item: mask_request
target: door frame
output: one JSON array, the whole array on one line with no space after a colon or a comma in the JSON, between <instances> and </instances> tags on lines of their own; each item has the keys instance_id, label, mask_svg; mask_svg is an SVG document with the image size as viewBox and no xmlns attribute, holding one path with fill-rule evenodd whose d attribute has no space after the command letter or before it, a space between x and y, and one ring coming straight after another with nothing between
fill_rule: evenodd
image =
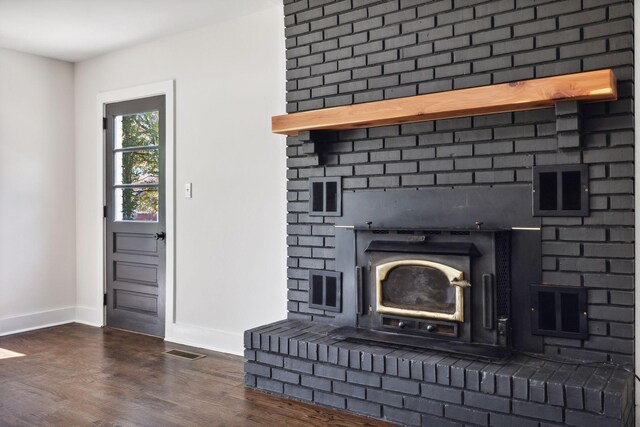
<instances>
[{"instance_id":1,"label":"door frame","mask_svg":"<svg viewBox=\"0 0 640 427\"><path fill-rule=\"evenodd\" d=\"M103 304L103 296L106 291L106 222L103 216L103 208L106 203L106 159L105 155L106 139L106 133L103 129L103 117L105 117L105 109L107 104L161 95L165 95L165 182L166 254L165 289L166 293L165 314L165 339L173 335L172 328L175 322L175 217L175 80L168 80L139 86L107 91L98 93L97 102L96 127L98 131L98 148L97 165L96 210L100 233L98 237L99 247L97 265L101 267L96 278L96 290L98 294L96 305L98 313L102 313L101 320L101 326L106 325L106 308Z\"/></svg>"}]
</instances>

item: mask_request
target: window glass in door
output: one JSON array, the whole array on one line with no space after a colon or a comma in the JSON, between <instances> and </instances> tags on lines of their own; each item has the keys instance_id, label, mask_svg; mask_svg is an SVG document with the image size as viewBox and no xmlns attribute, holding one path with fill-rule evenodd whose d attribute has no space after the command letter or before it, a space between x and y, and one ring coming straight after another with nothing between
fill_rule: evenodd
<instances>
[{"instance_id":1,"label":"window glass in door","mask_svg":"<svg viewBox=\"0 0 640 427\"><path fill-rule=\"evenodd\" d=\"M114 116L114 143L113 158L114 172L113 199L114 217L116 221L150 221L157 222L159 218L159 180L160 152L159 111L151 111L142 113Z\"/></svg>"}]
</instances>

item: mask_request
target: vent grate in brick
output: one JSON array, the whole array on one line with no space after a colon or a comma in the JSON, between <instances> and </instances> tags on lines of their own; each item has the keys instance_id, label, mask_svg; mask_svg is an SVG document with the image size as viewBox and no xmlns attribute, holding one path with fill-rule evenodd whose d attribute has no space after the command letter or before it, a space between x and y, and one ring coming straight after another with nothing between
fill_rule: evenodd
<instances>
[{"instance_id":1,"label":"vent grate in brick","mask_svg":"<svg viewBox=\"0 0 640 427\"><path fill-rule=\"evenodd\" d=\"M534 216L589 216L588 191L588 165L553 165L551 166L538 166L533 168L533 182Z\"/></svg>"},{"instance_id":2,"label":"vent grate in brick","mask_svg":"<svg viewBox=\"0 0 640 427\"><path fill-rule=\"evenodd\" d=\"M341 279L340 272L312 270L309 274L309 280L310 288L309 307L322 310L337 312L341 312Z\"/></svg>"},{"instance_id":3,"label":"vent grate in brick","mask_svg":"<svg viewBox=\"0 0 640 427\"><path fill-rule=\"evenodd\" d=\"M330 177L326 178L309 178L309 189L310 193L309 198L309 214L313 216L341 216L341 179L338 177Z\"/></svg>"},{"instance_id":4,"label":"vent grate in brick","mask_svg":"<svg viewBox=\"0 0 640 427\"><path fill-rule=\"evenodd\" d=\"M538 335L568 338L579 338L584 339L588 337L587 320L587 293L585 288L550 285L531 285L531 295L532 333Z\"/></svg>"}]
</instances>

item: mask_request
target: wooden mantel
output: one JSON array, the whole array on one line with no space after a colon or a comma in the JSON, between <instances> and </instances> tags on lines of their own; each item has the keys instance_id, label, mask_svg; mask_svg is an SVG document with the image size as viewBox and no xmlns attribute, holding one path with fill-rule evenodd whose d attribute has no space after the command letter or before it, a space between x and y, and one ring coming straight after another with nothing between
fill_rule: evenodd
<instances>
[{"instance_id":1,"label":"wooden mantel","mask_svg":"<svg viewBox=\"0 0 640 427\"><path fill-rule=\"evenodd\" d=\"M536 79L436 93L302 112L272 117L272 132L294 136L301 131L324 130L341 130L372 127L430 120L455 118L469 116L536 109L552 107L559 102L570 101L610 101L618 99L615 74L610 69Z\"/></svg>"}]
</instances>

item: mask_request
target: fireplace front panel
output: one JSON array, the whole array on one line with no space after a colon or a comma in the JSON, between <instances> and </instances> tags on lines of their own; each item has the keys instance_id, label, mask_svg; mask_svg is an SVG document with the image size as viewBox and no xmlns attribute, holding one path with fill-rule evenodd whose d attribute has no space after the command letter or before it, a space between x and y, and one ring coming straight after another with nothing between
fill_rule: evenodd
<instances>
[{"instance_id":1,"label":"fireplace front panel","mask_svg":"<svg viewBox=\"0 0 640 427\"><path fill-rule=\"evenodd\" d=\"M502 255L508 251L509 232L497 230L420 230L366 229L355 229L358 266L361 270L358 297L361 301L357 322L358 329L390 333L411 338L422 337L427 347L430 339L461 343L508 347L509 304L500 303L509 300L510 274L508 259L502 259Z\"/></svg>"},{"instance_id":2,"label":"fireplace front panel","mask_svg":"<svg viewBox=\"0 0 640 427\"><path fill-rule=\"evenodd\" d=\"M518 350L540 352L542 337L531 334L529 295L530 284L541 283L541 239L539 218L531 217L531 192L527 186L482 189L428 189L417 191L349 192L343 195L343 217L338 218L335 235L336 269L341 272L344 284L343 311L330 320L334 324L355 329L362 339L387 341L387 334L417 338L410 343L403 339L394 341L400 344L442 349L455 344L465 353L496 354L492 348L507 349L512 343ZM471 286L463 289L463 322L376 311L375 276L372 271L376 265L398 260L413 260L418 259L439 263L460 270ZM427 242L433 250L427 254L413 250ZM442 206L454 206L445 213ZM379 338L380 330L386 335ZM475 223L480 222L480 231Z\"/></svg>"}]
</instances>

